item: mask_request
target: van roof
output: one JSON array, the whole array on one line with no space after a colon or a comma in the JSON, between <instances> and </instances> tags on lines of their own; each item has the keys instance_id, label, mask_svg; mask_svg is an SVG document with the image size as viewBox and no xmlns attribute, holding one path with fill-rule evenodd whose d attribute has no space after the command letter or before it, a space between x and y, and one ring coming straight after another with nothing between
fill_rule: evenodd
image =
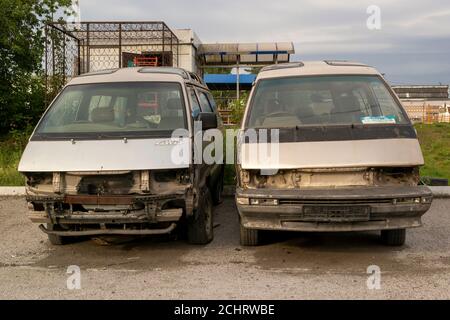
<instances>
[{"instance_id":1,"label":"van roof","mask_svg":"<svg viewBox=\"0 0 450 320\"><path fill-rule=\"evenodd\" d=\"M198 86L207 87L203 81L198 75L180 68L168 67L132 67L130 68L110 69L91 72L79 75L71 80L68 85L116 82L135 82L158 81L173 81L190 83Z\"/></svg>"},{"instance_id":2,"label":"van roof","mask_svg":"<svg viewBox=\"0 0 450 320\"><path fill-rule=\"evenodd\" d=\"M374 75L380 75L380 73L374 68L364 64L356 62L339 60L327 60L323 61L303 61L272 65L262 68L256 79L260 79L295 76L322 75L342 75L351 74Z\"/></svg>"}]
</instances>

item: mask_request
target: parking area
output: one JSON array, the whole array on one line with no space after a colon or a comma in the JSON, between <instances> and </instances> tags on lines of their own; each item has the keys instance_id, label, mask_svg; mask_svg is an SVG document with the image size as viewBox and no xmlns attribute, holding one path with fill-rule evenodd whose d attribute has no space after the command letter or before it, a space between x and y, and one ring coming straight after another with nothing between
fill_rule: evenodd
<instances>
[{"instance_id":1,"label":"parking area","mask_svg":"<svg viewBox=\"0 0 450 320\"><path fill-rule=\"evenodd\" d=\"M282 233L265 233L261 247L246 248L239 246L239 227L233 199L228 197L215 211L215 240L207 246L193 246L175 237L88 239L65 246L55 247L50 245L45 234L26 218L26 204L23 198L0 198L0 299L55 299L86 298L109 299L321 299L335 298L380 299L418 298L423 299L450 299L450 199L436 199L431 209L424 217L424 227L408 231L406 245L400 248L382 246L377 233L316 234ZM81 273L81 288L72 290L67 288L68 267L74 265L79 266ZM379 266L381 273L380 289L369 289L366 282L370 276L367 272L368 266Z\"/></svg>"}]
</instances>

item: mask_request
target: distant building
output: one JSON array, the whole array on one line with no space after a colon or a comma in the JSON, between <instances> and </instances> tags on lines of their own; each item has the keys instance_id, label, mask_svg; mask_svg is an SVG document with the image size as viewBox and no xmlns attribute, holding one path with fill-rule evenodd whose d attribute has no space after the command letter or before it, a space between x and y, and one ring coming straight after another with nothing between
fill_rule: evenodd
<instances>
[{"instance_id":1,"label":"distant building","mask_svg":"<svg viewBox=\"0 0 450 320\"><path fill-rule=\"evenodd\" d=\"M393 86L393 89L401 101L409 116L413 121L430 123L437 122L450 122L450 113L449 85L404 85L402 86Z\"/></svg>"},{"instance_id":2,"label":"distant building","mask_svg":"<svg viewBox=\"0 0 450 320\"><path fill-rule=\"evenodd\" d=\"M393 86L393 89L396 93L400 99L405 100L423 99L430 100L444 100L449 98L449 85L409 85L407 86Z\"/></svg>"}]
</instances>

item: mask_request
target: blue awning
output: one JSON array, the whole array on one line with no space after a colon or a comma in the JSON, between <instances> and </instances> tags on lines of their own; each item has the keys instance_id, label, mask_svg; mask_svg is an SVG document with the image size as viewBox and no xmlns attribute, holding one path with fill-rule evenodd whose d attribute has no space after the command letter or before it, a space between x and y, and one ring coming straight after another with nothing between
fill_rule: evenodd
<instances>
[{"instance_id":1,"label":"blue awning","mask_svg":"<svg viewBox=\"0 0 450 320\"><path fill-rule=\"evenodd\" d=\"M236 90L237 82L237 74L204 74L204 80L205 82L211 90ZM249 90L256 78L256 74L240 74L239 77L239 81L240 89L245 90Z\"/></svg>"}]
</instances>

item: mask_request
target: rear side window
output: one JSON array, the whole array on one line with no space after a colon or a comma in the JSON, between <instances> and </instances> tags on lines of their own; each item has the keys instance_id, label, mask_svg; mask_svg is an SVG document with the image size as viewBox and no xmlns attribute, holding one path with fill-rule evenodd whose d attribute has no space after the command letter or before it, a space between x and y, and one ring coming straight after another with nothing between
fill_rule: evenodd
<instances>
[{"instance_id":1,"label":"rear side window","mask_svg":"<svg viewBox=\"0 0 450 320\"><path fill-rule=\"evenodd\" d=\"M208 99L206 95L203 91L198 91L199 95L200 102L201 108L203 112L213 112L213 111L210 104Z\"/></svg>"},{"instance_id":2,"label":"rear side window","mask_svg":"<svg viewBox=\"0 0 450 320\"><path fill-rule=\"evenodd\" d=\"M195 118L196 118L201 111L200 104L198 100L194 89L193 88L189 88L189 95L191 106L192 117Z\"/></svg>"},{"instance_id":3,"label":"rear side window","mask_svg":"<svg viewBox=\"0 0 450 320\"><path fill-rule=\"evenodd\" d=\"M217 112L217 106L213 97L211 93L209 91L207 94L207 97L214 112Z\"/></svg>"}]
</instances>

